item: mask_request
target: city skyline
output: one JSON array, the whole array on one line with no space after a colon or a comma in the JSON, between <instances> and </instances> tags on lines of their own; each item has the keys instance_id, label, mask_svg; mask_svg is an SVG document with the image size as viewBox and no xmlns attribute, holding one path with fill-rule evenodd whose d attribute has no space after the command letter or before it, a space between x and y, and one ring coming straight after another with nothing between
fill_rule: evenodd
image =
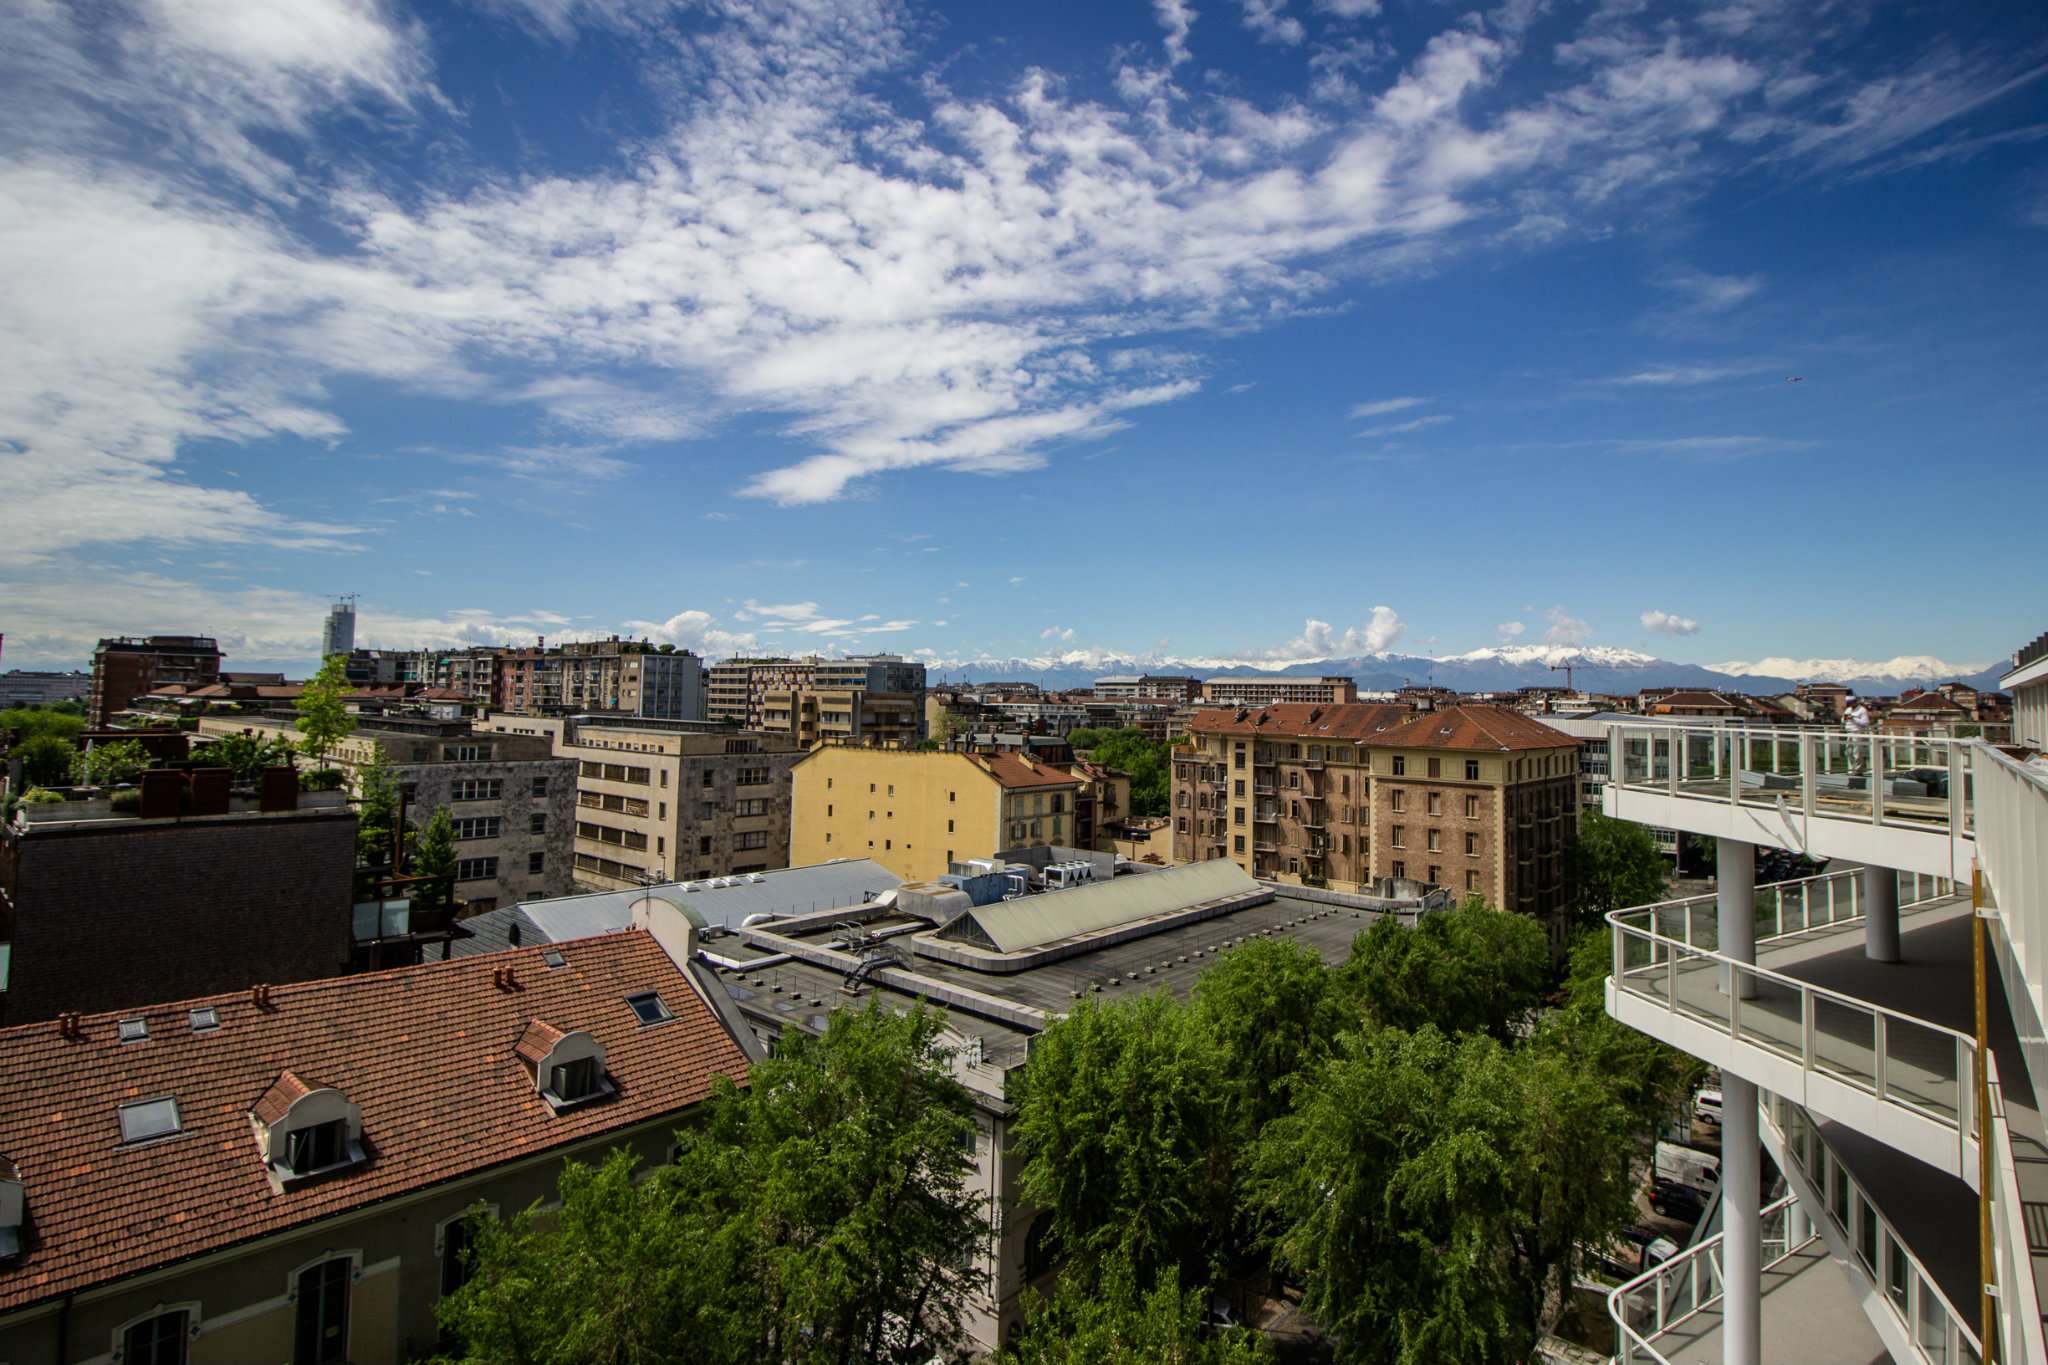
<instances>
[{"instance_id":1,"label":"city skyline","mask_svg":"<svg viewBox=\"0 0 2048 1365\"><path fill-rule=\"evenodd\" d=\"M205 631L249 666L310 659L331 595L360 593L359 644L389 647L639 634L709 653L895 651L941 663L984 658L1183 659L1254 663L1541 644L1603 646L1705 665L1934 655L1962 671L2001 658L2047 469L2038 457L2048 191L2048 17L1988 7L1912 15L1752 3L1693 13L1511 4L1473 12L1348 0L1050 7L993 19L883 3L682 10L582 2L409 9L303 0L294 17L226 24L204 7L113 11L91 32L61 5L31 5L0 64L14 144L1 159L0 332L17 363L0 380L0 623L8 666L81 665L98 635ZM1961 533L1978 556L1967 581L1947 572L1936 547Z\"/></svg>"}]
</instances>

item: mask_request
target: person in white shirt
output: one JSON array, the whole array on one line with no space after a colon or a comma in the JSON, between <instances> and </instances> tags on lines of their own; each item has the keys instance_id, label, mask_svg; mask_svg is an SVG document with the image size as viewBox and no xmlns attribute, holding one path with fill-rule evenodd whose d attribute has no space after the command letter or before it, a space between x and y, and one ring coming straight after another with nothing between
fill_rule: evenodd
<instances>
[{"instance_id":1,"label":"person in white shirt","mask_svg":"<svg viewBox=\"0 0 2048 1365\"><path fill-rule=\"evenodd\" d=\"M1851 771L1863 771L1867 766L1870 753L1870 746L1867 740L1871 725L1871 714L1861 699L1854 699L1843 716L1844 727L1850 738L1849 753Z\"/></svg>"}]
</instances>

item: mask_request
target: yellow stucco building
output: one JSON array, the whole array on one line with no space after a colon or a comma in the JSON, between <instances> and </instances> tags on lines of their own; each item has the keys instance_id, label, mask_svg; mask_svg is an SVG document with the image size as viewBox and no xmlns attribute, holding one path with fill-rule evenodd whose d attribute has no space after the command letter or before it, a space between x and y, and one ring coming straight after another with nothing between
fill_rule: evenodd
<instances>
[{"instance_id":1,"label":"yellow stucco building","mask_svg":"<svg viewBox=\"0 0 2048 1365\"><path fill-rule=\"evenodd\" d=\"M1021 755L918 751L824 745L799 760L792 770L791 858L797 866L843 857L869 857L906 880L928 880L948 872L950 863L1030 844L1065 844L1072 840L1077 779L1064 770Z\"/></svg>"}]
</instances>

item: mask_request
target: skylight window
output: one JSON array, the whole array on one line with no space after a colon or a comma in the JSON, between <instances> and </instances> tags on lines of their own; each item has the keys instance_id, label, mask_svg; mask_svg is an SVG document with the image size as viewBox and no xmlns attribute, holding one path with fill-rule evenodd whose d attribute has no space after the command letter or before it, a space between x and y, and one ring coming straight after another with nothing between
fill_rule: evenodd
<instances>
[{"instance_id":1,"label":"skylight window","mask_svg":"<svg viewBox=\"0 0 2048 1365\"><path fill-rule=\"evenodd\" d=\"M634 1010L642 1025L654 1024L672 1019L674 1015L656 992L646 992L627 997L627 1002Z\"/></svg>"},{"instance_id":2,"label":"skylight window","mask_svg":"<svg viewBox=\"0 0 2048 1365\"><path fill-rule=\"evenodd\" d=\"M190 1025L194 1033L213 1031L219 1027L219 1019L216 1007L205 1006L192 1009L189 1013Z\"/></svg>"},{"instance_id":3,"label":"skylight window","mask_svg":"<svg viewBox=\"0 0 2048 1365\"><path fill-rule=\"evenodd\" d=\"M182 1130L176 1100L172 1096L119 1105L119 1123L124 1143L139 1143L171 1135Z\"/></svg>"},{"instance_id":4,"label":"skylight window","mask_svg":"<svg viewBox=\"0 0 2048 1365\"><path fill-rule=\"evenodd\" d=\"M545 949L542 956L545 964L549 969L557 969L566 966L566 959L558 949L552 947Z\"/></svg>"},{"instance_id":5,"label":"skylight window","mask_svg":"<svg viewBox=\"0 0 2048 1365\"><path fill-rule=\"evenodd\" d=\"M147 1019L138 1017L119 1020L117 1025L119 1038L123 1043L146 1040L148 1035Z\"/></svg>"}]
</instances>

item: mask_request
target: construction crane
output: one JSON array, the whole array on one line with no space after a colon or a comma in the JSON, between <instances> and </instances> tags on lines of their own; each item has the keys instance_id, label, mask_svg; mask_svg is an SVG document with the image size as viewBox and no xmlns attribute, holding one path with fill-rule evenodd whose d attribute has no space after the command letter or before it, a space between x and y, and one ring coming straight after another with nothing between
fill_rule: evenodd
<instances>
[{"instance_id":1,"label":"construction crane","mask_svg":"<svg viewBox=\"0 0 2048 1365\"><path fill-rule=\"evenodd\" d=\"M1553 672L1562 671L1566 673L1567 680L1566 687L1567 692L1575 695L1576 689L1573 683L1572 671L1574 666L1568 659L1565 663L1549 665L1549 669Z\"/></svg>"}]
</instances>

